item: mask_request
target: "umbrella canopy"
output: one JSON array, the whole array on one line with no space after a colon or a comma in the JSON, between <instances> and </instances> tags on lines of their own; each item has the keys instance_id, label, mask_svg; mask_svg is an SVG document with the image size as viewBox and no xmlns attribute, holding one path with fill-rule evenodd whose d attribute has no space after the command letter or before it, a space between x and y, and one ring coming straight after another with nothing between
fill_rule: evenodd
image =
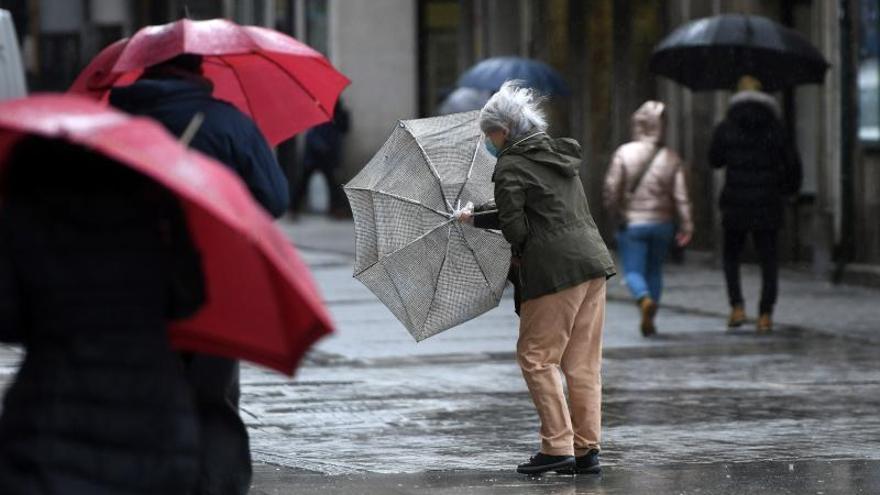
<instances>
[{"instance_id":1,"label":"umbrella canopy","mask_svg":"<svg viewBox=\"0 0 880 495\"><path fill-rule=\"evenodd\" d=\"M763 17L733 14L695 20L681 26L663 40L655 49L650 60L649 67L652 72L665 76L694 90L732 90L741 76L750 75L760 80L765 91L774 91L802 84L816 83L821 84L829 65L820 52L797 32Z\"/></svg>"},{"instance_id":2,"label":"umbrella canopy","mask_svg":"<svg viewBox=\"0 0 880 495\"><path fill-rule=\"evenodd\" d=\"M77 78L69 91L105 100L112 87L131 84L141 75L143 69L185 53L204 56L203 68L205 76L214 83L214 96L231 103L253 119L271 144L276 145L307 128L331 120L338 95L351 82L335 69L320 53L291 37L270 29L253 26L241 26L224 19L200 21L184 19L164 25L144 27L131 37L116 42L99 53Z\"/></svg>"},{"instance_id":3,"label":"umbrella canopy","mask_svg":"<svg viewBox=\"0 0 880 495\"><path fill-rule=\"evenodd\" d=\"M441 115L478 110L482 109L491 96L491 92L486 90L482 90L466 87L461 87L456 89L448 95L438 109L438 113Z\"/></svg>"},{"instance_id":4,"label":"umbrella canopy","mask_svg":"<svg viewBox=\"0 0 880 495\"><path fill-rule=\"evenodd\" d=\"M508 80L522 80L525 86L536 90L543 94L564 96L570 94L570 90L562 76L550 66L540 61L519 57L506 56L490 58L480 62L462 74L458 80L457 85L461 87L467 87L495 92Z\"/></svg>"},{"instance_id":5,"label":"umbrella canopy","mask_svg":"<svg viewBox=\"0 0 880 495\"><path fill-rule=\"evenodd\" d=\"M154 180L174 193L181 201L193 240L201 254L206 281L207 302L193 317L173 322L170 337L176 348L249 360L292 375L303 355L316 340L332 330L332 325L308 270L291 245L251 196L239 178L222 165L196 152L185 149L157 123L145 118L135 118L84 98L67 95L43 95L0 103L0 158L7 156L12 145L27 134L62 139L106 156Z\"/></svg>"},{"instance_id":6,"label":"umbrella canopy","mask_svg":"<svg viewBox=\"0 0 880 495\"><path fill-rule=\"evenodd\" d=\"M510 262L510 248L499 232L478 229L451 219L453 206L470 201L477 205L485 203L493 197L491 178L495 161L483 147L483 137L477 122L478 111L425 119L401 121L381 149L364 168L345 188L354 213L356 237L356 256L354 276L372 290L418 341L422 340L477 316L498 305L503 291Z\"/></svg>"}]
</instances>

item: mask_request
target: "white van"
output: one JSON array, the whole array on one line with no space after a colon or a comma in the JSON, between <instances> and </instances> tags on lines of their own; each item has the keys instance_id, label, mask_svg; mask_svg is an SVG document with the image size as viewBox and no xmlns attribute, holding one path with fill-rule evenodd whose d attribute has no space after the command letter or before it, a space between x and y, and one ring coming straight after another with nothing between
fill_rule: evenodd
<instances>
[{"instance_id":1,"label":"white van","mask_svg":"<svg viewBox=\"0 0 880 495\"><path fill-rule=\"evenodd\" d=\"M20 50L12 17L8 11L0 9L0 100L24 97L27 93L26 83Z\"/></svg>"}]
</instances>

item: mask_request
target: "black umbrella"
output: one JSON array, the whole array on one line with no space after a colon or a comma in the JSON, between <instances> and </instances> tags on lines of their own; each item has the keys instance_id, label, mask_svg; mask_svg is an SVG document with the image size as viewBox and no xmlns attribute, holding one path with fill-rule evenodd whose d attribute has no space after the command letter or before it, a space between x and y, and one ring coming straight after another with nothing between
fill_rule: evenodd
<instances>
[{"instance_id":1,"label":"black umbrella","mask_svg":"<svg viewBox=\"0 0 880 495\"><path fill-rule=\"evenodd\" d=\"M751 75L760 80L765 91L774 91L802 84L822 83L829 64L815 47L797 32L763 17L733 14L727 14L698 20L684 24L660 42L653 52L649 66L651 71L674 80L694 90L732 89L742 75Z\"/></svg>"}]
</instances>

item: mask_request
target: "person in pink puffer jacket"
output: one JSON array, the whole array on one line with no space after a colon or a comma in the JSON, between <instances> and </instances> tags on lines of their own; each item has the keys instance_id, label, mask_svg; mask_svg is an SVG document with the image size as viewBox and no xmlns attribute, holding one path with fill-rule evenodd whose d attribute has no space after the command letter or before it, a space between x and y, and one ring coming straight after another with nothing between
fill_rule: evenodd
<instances>
[{"instance_id":1,"label":"person in pink puffer jacket","mask_svg":"<svg viewBox=\"0 0 880 495\"><path fill-rule=\"evenodd\" d=\"M619 252L624 269L626 282L641 311L641 331L646 338L657 333L654 321L662 291L662 265L673 239L682 247L690 242L693 231L690 202L686 184L684 165L680 156L663 144L665 104L655 101L646 101L632 116L632 141L619 147L614 154L605 179L603 196L606 209L619 219L617 237ZM676 216L678 221L678 234L675 226Z\"/></svg>"}]
</instances>

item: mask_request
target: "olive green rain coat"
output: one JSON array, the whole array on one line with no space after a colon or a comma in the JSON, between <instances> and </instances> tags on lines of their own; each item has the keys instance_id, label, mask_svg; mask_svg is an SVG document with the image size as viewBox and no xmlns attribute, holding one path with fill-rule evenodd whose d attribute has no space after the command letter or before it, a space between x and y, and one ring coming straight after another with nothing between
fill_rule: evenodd
<instances>
[{"instance_id":1,"label":"olive green rain coat","mask_svg":"<svg viewBox=\"0 0 880 495\"><path fill-rule=\"evenodd\" d=\"M511 243L513 254L520 257L519 290L523 301L560 291L598 277L611 277L616 273L613 261L591 215L582 184L578 172L581 161L581 148L574 139L553 139L542 132L503 150L497 162L493 178L499 226L505 238Z\"/></svg>"}]
</instances>

